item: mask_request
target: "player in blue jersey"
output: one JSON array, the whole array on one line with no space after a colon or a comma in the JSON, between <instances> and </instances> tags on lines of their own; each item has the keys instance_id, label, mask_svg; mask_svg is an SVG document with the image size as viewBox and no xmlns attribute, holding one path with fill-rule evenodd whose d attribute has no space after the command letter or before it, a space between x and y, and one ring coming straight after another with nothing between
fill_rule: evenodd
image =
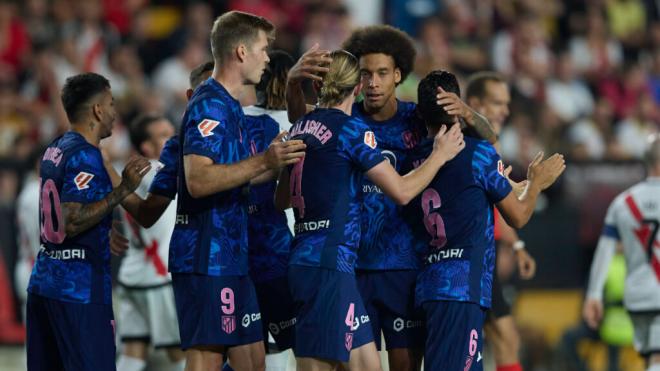
<instances>
[{"instance_id":1,"label":"player in blue jersey","mask_svg":"<svg viewBox=\"0 0 660 371\"><path fill-rule=\"evenodd\" d=\"M305 146L299 141L274 141L263 154L251 156L242 110L236 98L242 94L244 86L258 83L268 60L267 50L274 28L266 19L246 13L233 11L224 14L215 20L211 34L211 42L215 65L212 77L204 82L194 91L182 120L180 138L177 217L170 247L169 268L172 274L182 346L186 351L186 366L188 370L217 369L222 365L223 354L227 355L233 367L240 370L264 369L264 359L260 314L254 287L248 276L247 257L247 219L248 193L246 187L249 182L271 177L283 165L296 163L303 155Z\"/></svg>"},{"instance_id":2,"label":"player in blue jersey","mask_svg":"<svg viewBox=\"0 0 660 371\"><path fill-rule=\"evenodd\" d=\"M381 330L385 339L390 369L398 371L416 370L420 368L424 337L421 316L414 306L414 289L416 276L420 265L414 253L412 235L400 216L400 208L373 183L367 177L361 187L364 197L364 211L362 215L362 233L356 270L358 285L370 317L377 348L381 348ZM343 47L359 58L362 81L363 102L353 104L352 115L363 119L374 133L382 153L399 173L408 153L425 134L425 125L416 117L416 103L400 101L396 97L396 87L404 81L413 68L415 57L415 48L412 40L405 33L390 26L377 25L358 29L345 41ZM303 55L290 74L288 89L288 105L291 119L299 117L305 108L300 82L304 77L317 81L324 68L318 64L326 60L327 51L319 50L315 48ZM450 108L465 121L472 134L494 142L496 137L488 121L470 109L455 95L447 92L440 97L451 101Z\"/></svg>"},{"instance_id":3,"label":"player in blue jersey","mask_svg":"<svg viewBox=\"0 0 660 371\"><path fill-rule=\"evenodd\" d=\"M520 337L512 315L510 306L505 300L497 274L493 274L493 281L492 304L483 329L492 347L497 371L522 371L518 354L520 349ZM474 74L469 78L466 89L466 101L473 108L488 118L498 135L509 114L510 93L505 79L497 73L484 71ZM495 228L496 252L500 248L512 248L519 268L519 274L522 279L531 279L535 272L535 261L526 250L524 242L519 239L517 233L503 221L500 214L495 212ZM497 143L493 145L498 149ZM515 186L520 187L522 183ZM500 232L498 237L498 227ZM498 243L502 247L497 247Z\"/></svg>"},{"instance_id":4,"label":"player in blue jersey","mask_svg":"<svg viewBox=\"0 0 660 371\"><path fill-rule=\"evenodd\" d=\"M43 155L40 168L41 185L40 198L41 249L36 260L28 288L27 317L27 364L29 370L115 370L114 316L112 312L109 237L112 210L137 188L142 178L151 167L147 159L136 157L129 160L123 172L123 181L114 190L105 168L98 146L101 139L110 136L116 114L108 80L99 75L89 73L68 78L62 90L62 102L72 129L53 141Z\"/></svg>"},{"instance_id":5,"label":"player in blue jersey","mask_svg":"<svg viewBox=\"0 0 660 371\"><path fill-rule=\"evenodd\" d=\"M466 149L440 169L428 187L406 207L406 216L417 238L425 242L423 267L417 279L416 302L425 312L427 335L425 354L425 367L434 370L483 370L483 364L481 360L482 332L486 309L491 306L491 288L495 253L493 235L493 204L497 207L508 224L516 228L524 227L533 212L538 194L553 183L565 168L563 157L557 153L541 163L542 153L529 166L527 188L519 198L512 192L511 186L503 173L503 165L493 146L485 141L465 137ZM455 76L445 71L433 71L421 81L418 88L419 110L427 126L429 138L443 128L457 123L457 117L449 113L444 106L438 106L436 96L439 89L459 95L460 91ZM427 139L421 143L404 167L412 170L429 160L425 157L431 150L431 140Z\"/></svg>"},{"instance_id":6,"label":"player in blue jersey","mask_svg":"<svg viewBox=\"0 0 660 371\"><path fill-rule=\"evenodd\" d=\"M458 127L448 132L442 131L436 136L433 152L425 164L402 178L382 155L373 131L359 118L350 116L354 100L361 90L358 60L345 50L331 53L331 61L319 87L319 107L294 124L290 133L291 138L304 140L307 145L306 154L302 161L281 173L275 201L280 208L293 206L296 219L294 240L289 265L289 283L296 305L296 344L294 348L300 370L332 370L342 361L348 368L356 370L370 370L381 369L368 314L365 309L355 281L354 270L360 236L360 216L362 204L361 182L364 173L398 204L405 204L423 189L441 166L463 148L462 135Z\"/></svg>"},{"instance_id":7,"label":"player in blue jersey","mask_svg":"<svg viewBox=\"0 0 660 371\"><path fill-rule=\"evenodd\" d=\"M284 369L288 366L289 353L278 353L293 347L295 319L293 302L288 288L287 271L290 248L293 236L287 221L287 215L274 207L273 200L277 182L273 180L250 187L248 214L248 263L250 276L254 283L261 312L265 344L269 353L266 357L266 365L268 369ZM268 68L255 88L257 101L255 106L244 107L251 156L267 151L268 146L282 130L291 128L287 118L284 91L288 72L295 62L290 55L283 51L276 50L269 52ZM268 337L269 331L276 343L272 348L268 346Z\"/></svg>"}]
</instances>

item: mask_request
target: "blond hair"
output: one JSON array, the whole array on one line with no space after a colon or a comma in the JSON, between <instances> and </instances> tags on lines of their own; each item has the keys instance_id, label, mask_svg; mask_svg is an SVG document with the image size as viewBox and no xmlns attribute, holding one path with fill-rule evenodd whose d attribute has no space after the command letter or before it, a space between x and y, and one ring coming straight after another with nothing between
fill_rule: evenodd
<instances>
[{"instance_id":1,"label":"blond hair","mask_svg":"<svg viewBox=\"0 0 660 371\"><path fill-rule=\"evenodd\" d=\"M329 71L323 77L322 85L319 95L319 103L324 106L333 106L340 103L350 94L360 81L360 73L358 59L350 53L344 50L336 50L331 53L332 62L328 65Z\"/></svg>"},{"instance_id":2,"label":"blond hair","mask_svg":"<svg viewBox=\"0 0 660 371\"><path fill-rule=\"evenodd\" d=\"M218 17L215 21L212 28L210 37L212 53L216 63L222 63L224 58L231 54L241 43L250 44L256 41L260 31L264 31L269 39L273 39L275 28L273 24L265 18L248 13L237 11L230 11Z\"/></svg>"}]
</instances>

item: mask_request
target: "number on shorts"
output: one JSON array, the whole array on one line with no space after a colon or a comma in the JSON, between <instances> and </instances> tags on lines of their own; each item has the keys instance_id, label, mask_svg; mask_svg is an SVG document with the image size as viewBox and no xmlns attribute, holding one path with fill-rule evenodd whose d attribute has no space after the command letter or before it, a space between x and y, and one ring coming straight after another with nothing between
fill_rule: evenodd
<instances>
[{"instance_id":1,"label":"number on shorts","mask_svg":"<svg viewBox=\"0 0 660 371\"><path fill-rule=\"evenodd\" d=\"M440 214L432 210L440 208L442 204L440 196L436 190L432 188L429 188L422 193L422 207L424 214L424 219L423 219L426 230L431 235L432 239L429 244L437 248L443 248L447 242L444 222Z\"/></svg>"},{"instance_id":2,"label":"number on shorts","mask_svg":"<svg viewBox=\"0 0 660 371\"><path fill-rule=\"evenodd\" d=\"M230 288L222 288L221 295L221 301L223 304L221 307L224 314L227 315L233 314L235 310L234 291Z\"/></svg>"},{"instance_id":3,"label":"number on shorts","mask_svg":"<svg viewBox=\"0 0 660 371\"><path fill-rule=\"evenodd\" d=\"M345 323L348 327L352 329L354 325L354 307L355 309L354 303L350 303L346 316L345 321Z\"/></svg>"},{"instance_id":4,"label":"number on shorts","mask_svg":"<svg viewBox=\"0 0 660 371\"><path fill-rule=\"evenodd\" d=\"M469 356L473 356L476 354L478 346L478 334L476 330L472 329L470 333L469 352Z\"/></svg>"},{"instance_id":5,"label":"number on shorts","mask_svg":"<svg viewBox=\"0 0 660 371\"><path fill-rule=\"evenodd\" d=\"M302 195L302 176L304 160L306 158L302 157L299 162L294 165L290 177L290 185L291 203L292 207L298 209L299 218L304 218L305 206L304 198Z\"/></svg>"},{"instance_id":6,"label":"number on shorts","mask_svg":"<svg viewBox=\"0 0 660 371\"><path fill-rule=\"evenodd\" d=\"M42 238L46 241L52 243L59 244L63 242L65 238L65 232L62 214L59 194L53 179L47 179L45 183L42 184L41 191L40 203L42 215L42 221L40 230Z\"/></svg>"}]
</instances>

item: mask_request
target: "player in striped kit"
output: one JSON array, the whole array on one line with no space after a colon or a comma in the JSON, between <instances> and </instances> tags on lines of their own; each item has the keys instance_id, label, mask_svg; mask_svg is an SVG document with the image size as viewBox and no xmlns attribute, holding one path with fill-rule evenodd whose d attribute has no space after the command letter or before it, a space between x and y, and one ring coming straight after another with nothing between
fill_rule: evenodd
<instances>
[{"instance_id":1,"label":"player in striped kit","mask_svg":"<svg viewBox=\"0 0 660 371\"><path fill-rule=\"evenodd\" d=\"M645 156L648 172L648 178L617 196L610 205L605 218L605 223L592 264L588 289L583 310L584 319L590 327L597 328L603 316L603 290L609 266L619 242L623 247L627 270L624 294L624 305L631 315L634 327L634 345L638 352L648 360L648 371L660 371L660 239L658 235L660 220L660 135L656 134L651 139Z\"/></svg>"},{"instance_id":2,"label":"player in striped kit","mask_svg":"<svg viewBox=\"0 0 660 371\"><path fill-rule=\"evenodd\" d=\"M130 139L135 149L150 160L154 169L160 165L156 159L161 158L165 167L158 174L154 171L147 174L135 193L144 199L149 196L164 199L167 206L154 223L134 220L128 213L123 213L124 223L130 246L121 264L118 279L121 288L118 321L118 329L123 345L122 354L117 362L120 371L142 371L146 365L148 345L152 344L155 348L166 348L173 369L183 370L183 354L179 348L180 341L170 275L167 271L169 244L176 216L176 204L169 201L175 197L176 188L168 192L156 178L162 178L166 173L175 175L176 171L171 164L178 153L163 150L165 143L174 133L174 128L171 122L162 116L152 115L143 115L136 118L129 127ZM145 223L146 229L140 225Z\"/></svg>"}]
</instances>

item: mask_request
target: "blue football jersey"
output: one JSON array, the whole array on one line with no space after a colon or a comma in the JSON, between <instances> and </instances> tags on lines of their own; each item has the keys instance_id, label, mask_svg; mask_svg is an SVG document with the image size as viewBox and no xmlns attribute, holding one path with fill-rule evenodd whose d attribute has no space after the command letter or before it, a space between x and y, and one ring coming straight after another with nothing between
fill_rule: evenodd
<instances>
[{"instance_id":1,"label":"blue football jersey","mask_svg":"<svg viewBox=\"0 0 660 371\"><path fill-rule=\"evenodd\" d=\"M290 132L291 139L302 139L307 145L304 160L289 168L290 178L291 201L296 219L295 233L290 262L295 265L317 266L349 273L353 273L360 236L360 220L362 204L362 195L361 188L363 173L382 162L384 158L377 146L375 135L361 119L349 116L337 109L319 109L306 115L293 126Z\"/></svg>"},{"instance_id":2,"label":"blue football jersey","mask_svg":"<svg viewBox=\"0 0 660 371\"><path fill-rule=\"evenodd\" d=\"M362 185L362 191L364 195L364 207L361 215L362 225L362 231L356 268L368 270L388 270L417 269L421 266L413 248L413 236L409 226L403 220L400 207L365 176ZM426 133L425 124L416 116L416 103L397 101L397 112L391 119L384 121L374 121L366 113L361 102L353 105L353 116L361 118L375 134L379 149L397 171L402 174L401 167L409 153Z\"/></svg>"},{"instance_id":3,"label":"blue football jersey","mask_svg":"<svg viewBox=\"0 0 660 371\"><path fill-rule=\"evenodd\" d=\"M53 141L47 148L41 161L40 174L41 179L40 200L41 249L36 259L28 287L30 293L68 302L81 303L111 304L111 279L109 239L112 218L110 214L89 229L73 237L66 236L61 204L66 203L90 204L104 199L113 189L109 176L105 169L99 149L88 142L78 133L70 131Z\"/></svg>"},{"instance_id":4,"label":"blue football jersey","mask_svg":"<svg viewBox=\"0 0 660 371\"><path fill-rule=\"evenodd\" d=\"M177 192L177 176L179 161L179 136L172 136L165 144L160 154L159 161L164 165L162 169L157 172L149 188L149 193L166 197L170 199L175 199Z\"/></svg>"},{"instance_id":5,"label":"blue football jersey","mask_svg":"<svg viewBox=\"0 0 660 371\"><path fill-rule=\"evenodd\" d=\"M412 225L416 238L423 242L423 266L418 277L416 287L416 301L419 305L426 301L447 300L472 302L488 308L491 304L492 282L495 254L493 231L493 205L505 198L511 191L511 186L503 175L502 163L493 146L486 142L465 136L466 147L456 157L441 168L428 187L405 208L407 221ZM404 167L409 170L418 166L431 153L433 142L429 139L423 141Z\"/></svg>"},{"instance_id":6,"label":"blue football jersey","mask_svg":"<svg viewBox=\"0 0 660 371\"><path fill-rule=\"evenodd\" d=\"M179 137L180 145L177 184L177 218L170 245L169 256L169 268L170 272L204 274L213 276L232 275L247 275L247 216L248 194L247 184L205 197L196 199L191 196L186 185L183 166L183 157L187 155L198 155L210 158L216 164L234 164L249 157L249 146L244 126L245 118L239 102L232 97L221 84L211 77L196 89L189 102L183 117Z\"/></svg>"},{"instance_id":7,"label":"blue football jersey","mask_svg":"<svg viewBox=\"0 0 660 371\"><path fill-rule=\"evenodd\" d=\"M274 205L274 195L277 182L273 180L268 182L251 186L249 194L248 219L248 263L250 276L254 282L262 282L285 276L287 272L287 267L291 242L293 237L288 227L285 213L276 209ZM246 116L246 125L250 146L250 151L252 155L266 151L269 145L279 132L279 124L267 114L257 116Z\"/></svg>"}]
</instances>

